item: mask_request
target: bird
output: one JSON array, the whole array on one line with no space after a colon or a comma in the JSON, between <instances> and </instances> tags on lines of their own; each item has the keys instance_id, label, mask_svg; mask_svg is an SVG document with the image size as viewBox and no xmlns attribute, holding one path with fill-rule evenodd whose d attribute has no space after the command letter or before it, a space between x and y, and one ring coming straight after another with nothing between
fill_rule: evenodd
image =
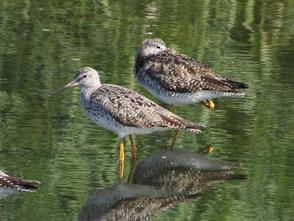
<instances>
[{"instance_id":1,"label":"bird","mask_svg":"<svg viewBox=\"0 0 294 221\"><path fill-rule=\"evenodd\" d=\"M8 196L17 192L34 192L36 189L37 191L38 186L40 183L39 181L22 179L13 177L8 175L1 170L0 171L0 199L2 199Z\"/></svg>"},{"instance_id":2,"label":"bird","mask_svg":"<svg viewBox=\"0 0 294 221\"><path fill-rule=\"evenodd\" d=\"M165 103L171 105L171 111L176 114L176 105L192 104L193 103L200 102L210 109L214 109L216 104L210 99L222 97L241 97L245 96L245 92L237 90L248 88L248 85L244 83L238 82L219 76L210 68L206 65L194 59L182 54L176 52L176 50L167 47L165 42L159 38L151 38L143 41L138 50L135 60L134 71L135 77L142 86L154 96ZM171 144L172 148L175 144L176 140L179 131L175 131Z\"/></svg>"},{"instance_id":3,"label":"bird","mask_svg":"<svg viewBox=\"0 0 294 221\"><path fill-rule=\"evenodd\" d=\"M133 140L132 135L139 134L146 134L157 131L169 129L184 130L195 133L201 132L204 127L196 123L191 122L182 118L163 108L154 102L134 91L114 84L101 84L99 73L94 69L90 67L82 67L76 74L74 80L57 90L49 94L51 96L67 88L76 86L80 86L80 102L87 116L95 123L100 126L116 133L119 138L120 155L119 159L120 170L119 174L121 179L123 177L124 159L124 137L129 136L131 143L131 155L133 159L136 155L136 147Z\"/></svg>"},{"instance_id":4,"label":"bird","mask_svg":"<svg viewBox=\"0 0 294 221\"><path fill-rule=\"evenodd\" d=\"M175 114L175 105L190 104L202 101L205 106L213 110L215 106L211 99L222 97L241 97L245 96L245 92L237 90L248 88L247 84L235 81L219 76L210 68L206 65L194 59L182 54L176 52L176 50L167 47L165 42L159 38L151 38L143 41L137 52L134 68L135 76L139 83L154 96L165 103L172 105L172 109Z\"/></svg>"}]
</instances>

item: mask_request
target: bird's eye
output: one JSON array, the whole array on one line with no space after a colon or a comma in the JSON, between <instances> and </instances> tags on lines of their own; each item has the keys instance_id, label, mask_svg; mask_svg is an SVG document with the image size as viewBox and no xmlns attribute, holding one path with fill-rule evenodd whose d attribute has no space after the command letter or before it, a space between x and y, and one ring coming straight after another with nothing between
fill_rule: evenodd
<instances>
[{"instance_id":1,"label":"bird's eye","mask_svg":"<svg viewBox=\"0 0 294 221\"><path fill-rule=\"evenodd\" d=\"M155 46L158 48L156 49L161 49L161 47L159 46Z\"/></svg>"},{"instance_id":2,"label":"bird's eye","mask_svg":"<svg viewBox=\"0 0 294 221\"><path fill-rule=\"evenodd\" d=\"M84 78L85 78L88 76L86 75L81 76Z\"/></svg>"}]
</instances>

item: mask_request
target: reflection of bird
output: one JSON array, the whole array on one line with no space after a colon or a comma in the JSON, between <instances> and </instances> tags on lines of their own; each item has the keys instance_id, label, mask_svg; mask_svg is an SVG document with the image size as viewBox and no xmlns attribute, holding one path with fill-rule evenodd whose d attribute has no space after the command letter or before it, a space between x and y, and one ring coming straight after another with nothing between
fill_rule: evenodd
<instances>
[{"instance_id":1,"label":"reflection of bird","mask_svg":"<svg viewBox=\"0 0 294 221\"><path fill-rule=\"evenodd\" d=\"M17 192L32 192L37 189L37 187L40 183L41 182L30 180L26 180L12 177L6 174L2 171L0 169L0 199L7 197L7 196Z\"/></svg>"},{"instance_id":2,"label":"reflection of bird","mask_svg":"<svg viewBox=\"0 0 294 221\"><path fill-rule=\"evenodd\" d=\"M139 185L127 183L120 183L102 190L99 190L90 195L79 212L78 221L98 221L115 220L124 221L145 220L149 220L149 218L157 212L171 207L176 200L180 200L180 196L178 197L165 191L158 190L152 186L144 185Z\"/></svg>"},{"instance_id":3,"label":"reflection of bird","mask_svg":"<svg viewBox=\"0 0 294 221\"><path fill-rule=\"evenodd\" d=\"M183 150L161 150L161 151L154 153L138 164L135 170L133 178L133 182L137 184L151 185L163 190L180 192L184 194L196 193L214 184L225 180L238 179L244 179L245 175L234 174L234 170L238 168L238 164L232 162L228 162L212 158L204 154Z\"/></svg>"},{"instance_id":4,"label":"reflection of bird","mask_svg":"<svg viewBox=\"0 0 294 221\"><path fill-rule=\"evenodd\" d=\"M53 94L66 88L81 85L81 90L80 94L81 104L89 118L97 124L118 134L120 139L120 174L122 177L123 173L124 149L123 138L128 135L135 134L145 134L160 130L170 129L185 130L197 133L201 131L203 127L185 120L177 116L136 92L116 85L106 84L101 84L99 75L97 71L89 67L84 67L79 70L74 80L55 92ZM132 148L132 157L135 152L135 147L131 138Z\"/></svg>"},{"instance_id":5,"label":"reflection of bird","mask_svg":"<svg viewBox=\"0 0 294 221\"><path fill-rule=\"evenodd\" d=\"M245 88L249 86L243 83L237 82L220 76L214 73L212 69L190 57L177 53L172 49L167 48L165 43L161 39L156 38L144 40L139 49L136 57L135 72L136 77L142 86L143 86L153 95L164 102L172 105L187 104L203 101L206 106L212 109L214 108L214 103L209 99L223 97L240 97L246 94L237 90Z\"/></svg>"},{"instance_id":6,"label":"reflection of bird","mask_svg":"<svg viewBox=\"0 0 294 221\"><path fill-rule=\"evenodd\" d=\"M234 174L234 170L238 166L234 163L226 162L208 157L202 154L184 150L162 150L152 154L139 163L135 171L133 183L120 183L102 190L99 190L90 195L80 210L78 219L79 221L120 220L124 221L131 220L148 220L157 213L172 207L177 203L185 200L199 198L201 193L214 184L229 180L237 180L246 178L242 175Z\"/></svg>"}]
</instances>

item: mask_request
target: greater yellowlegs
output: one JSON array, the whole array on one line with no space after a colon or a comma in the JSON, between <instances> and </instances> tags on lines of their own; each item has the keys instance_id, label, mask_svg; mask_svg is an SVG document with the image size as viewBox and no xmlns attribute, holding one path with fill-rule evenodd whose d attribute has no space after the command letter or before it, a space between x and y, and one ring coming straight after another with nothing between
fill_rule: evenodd
<instances>
[{"instance_id":1,"label":"greater yellowlegs","mask_svg":"<svg viewBox=\"0 0 294 221\"><path fill-rule=\"evenodd\" d=\"M185 55L177 53L176 51L167 47L163 40L157 38L149 39L143 41L137 53L135 64L135 75L140 84L144 87L154 96L166 103L173 105L189 104L202 101L205 106L211 109L213 109L215 105L210 99L222 97L241 97L245 95L245 93L237 90L246 88L249 86L243 83L234 81L215 74L213 70L207 66Z\"/></svg>"},{"instance_id":2,"label":"greater yellowlegs","mask_svg":"<svg viewBox=\"0 0 294 221\"><path fill-rule=\"evenodd\" d=\"M7 196L17 192L31 192L35 191L40 183L39 181L29 180L21 179L9 176L7 174L0 170L0 199L7 197Z\"/></svg>"},{"instance_id":3,"label":"greater yellowlegs","mask_svg":"<svg viewBox=\"0 0 294 221\"><path fill-rule=\"evenodd\" d=\"M88 67L84 67L79 70L74 79L74 80L51 94L54 94L63 90L63 89L79 85L81 87L80 96L81 104L89 118L98 125L101 126L118 134L120 141L120 176L123 177L124 147L124 137L129 135L131 137L132 134L145 134L160 130L171 129L184 130L196 133L200 132L204 127L181 118L134 91L120 86L109 84L101 84L98 72L92 68ZM131 138L132 150L132 158L134 157L136 148L132 139Z\"/></svg>"}]
</instances>

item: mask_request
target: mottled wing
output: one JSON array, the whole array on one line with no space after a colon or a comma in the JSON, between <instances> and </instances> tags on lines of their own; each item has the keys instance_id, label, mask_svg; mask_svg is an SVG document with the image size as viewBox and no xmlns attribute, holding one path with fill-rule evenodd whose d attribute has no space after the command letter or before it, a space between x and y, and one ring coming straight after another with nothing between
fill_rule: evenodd
<instances>
[{"instance_id":1,"label":"mottled wing","mask_svg":"<svg viewBox=\"0 0 294 221\"><path fill-rule=\"evenodd\" d=\"M137 77L144 81L146 84L150 83L150 79L157 82L165 88L171 91L179 92L180 93L195 92L203 90L212 90L217 91L228 92L238 87L234 87L232 83L229 82L230 80L221 77L217 75L207 66L195 60L184 55L179 54L168 51L157 55L153 55L145 58L142 67L137 69Z\"/></svg>"},{"instance_id":2,"label":"mottled wing","mask_svg":"<svg viewBox=\"0 0 294 221\"><path fill-rule=\"evenodd\" d=\"M239 92L234 89L243 89L248 88L248 85L244 83L231 80L231 79L223 77L215 73L211 68L204 64L199 62L198 61L194 59L184 55L178 54L187 64L191 66L194 71L195 76L198 72L199 73L201 77L200 77L202 84L202 90L211 90L225 92Z\"/></svg>"},{"instance_id":3,"label":"mottled wing","mask_svg":"<svg viewBox=\"0 0 294 221\"><path fill-rule=\"evenodd\" d=\"M0 187L10 188L11 189L15 189L19 191L30 191L36 189L37 187L40 183L37 181L20 179L8 176L9 175L1 175L0 173Z\"/></svg>"},{"instance_id":4,"label":"mottled wing","mask_svg":"<svg viewBox=\"0 0 294 221\"><path fill-rule=\"evenodd\" d=\"M157 116L154 112L158 105L144 97L133 91L116 85L105 84L99 88L97 92L93 93L90 100L92 106L98 105L102 107L106 113L110 114L114 118L120 123L126 126L144 128L148 128L156 126L155 122L160 121L160 116Z\"/></svg>"},{"instance_id":5,"label":"mottled wing","mask_svg":"<svg viewBox=\"0 0 294 221\"><path fill-rule=\"evenodd\" d=\"M163 108L157 105L157 104L141 95L136 92L116 85L104 84L96 92L91 95L91 105L93 106L98 105L104 109L104 111L108 113L120 123L126 126L132 127L143 128L147 128L158 127L167 128L184 129L189 130L193 132L201 132L202 127L190 122L186 121Z\"/></svg>"}]
</instances>

